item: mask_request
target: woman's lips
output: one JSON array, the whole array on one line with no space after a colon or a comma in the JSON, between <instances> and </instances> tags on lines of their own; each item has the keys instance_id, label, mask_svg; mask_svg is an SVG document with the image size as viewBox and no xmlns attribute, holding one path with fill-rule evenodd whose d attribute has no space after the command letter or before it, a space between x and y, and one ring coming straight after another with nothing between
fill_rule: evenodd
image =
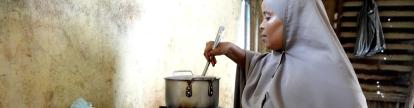
<instances>
[{"instance_id":1,"label":"woman's lips","mask_svg":"<svg viewBox=\"0 0 414 108\"><path fill-rule=\"evenodd\" d=\"M267 35L263 35L262 33L261 38L261 39L264 43L265 41L266 43Z\"/></svg>"}]
</instances>

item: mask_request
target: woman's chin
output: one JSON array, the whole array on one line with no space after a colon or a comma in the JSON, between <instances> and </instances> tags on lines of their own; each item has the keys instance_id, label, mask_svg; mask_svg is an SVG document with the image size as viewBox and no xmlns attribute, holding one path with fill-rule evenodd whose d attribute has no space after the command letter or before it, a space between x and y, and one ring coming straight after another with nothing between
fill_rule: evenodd
<instances>
[{"instance_id":1,"label":"woman's chin","mask_svg":"<svg viewBox=\"0 0 414 108\"><path fill-rule=\"evenodd\" d=\"M271 45L265 44L265 46L267 49L271 49L273 48L269 46Z\"/></svg>"},{"instance_id":2,"label":"woman's chin","mask_svg":"<svg viewBox=\"0 0 414 108\"><path fill-rule=\"evenodd\" d=\"M265 44L265 47L270 50L277 51L281 50L283 48L278 48L272 47L269 45Z\"/></svg>"}]
</instances>

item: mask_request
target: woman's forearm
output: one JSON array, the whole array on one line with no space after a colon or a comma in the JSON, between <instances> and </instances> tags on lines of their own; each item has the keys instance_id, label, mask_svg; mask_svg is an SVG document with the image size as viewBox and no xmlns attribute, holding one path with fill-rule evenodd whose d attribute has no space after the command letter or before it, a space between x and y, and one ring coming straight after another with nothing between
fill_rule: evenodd
<instances>
[{"instance_id":1,"label":"woman's forearm","mask_svg":"<svg viewBox=\"0 0 414 108\"><path fill-rule=\"evenodd\" d=\"M225 55L233 61L239 65L243 67L244 67L245 63L246 54L244 49L242 49L239 47L233 44L232 45L228 50L228 51Z\"/></svg>"}]
</instances>

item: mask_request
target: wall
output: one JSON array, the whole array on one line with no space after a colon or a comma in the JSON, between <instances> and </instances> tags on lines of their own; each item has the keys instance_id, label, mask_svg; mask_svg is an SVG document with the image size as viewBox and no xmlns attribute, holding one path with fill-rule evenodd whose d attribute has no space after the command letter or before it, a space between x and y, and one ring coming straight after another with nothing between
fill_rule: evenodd
<instances>
[{"instance_id":1,"label":"wall","mask_svg":"<svg viewBox=\"0 0 414 108\"><path fill-rule=\"evenodd\" d=\"M82 97L91 102L97 108L132 108L155 107L164 104L164 77L169 76L173 70L182 69L192 69L196 74L200 74L204 66L205 61L202 55L205 42L214 38L219 25L224 25L226 29L224 41L241 42L237 37L240 9L240 0L223 1L219 0L200 1L182 0L87 0L0 0L0 108L67 108L77 97ZM223 57L218 57L218 63L216 67L210 68L209 75L221 77L220 94L220 106L231 107L232 103L235 64Z\"/></svg>"},{"instance_id":2,"label":"wall","mask_svg":"<svg viewBox=\"0 0 414 108\"><path fill-rule=\"evenodd\" d=\"M237 35L239 28L240 0L202 0L198 1L190 0L141 0L142 6L140 9L140 18L130 29L127 37L123 40L120 53L121 60L116 82L118 88L124 88L117 91L117 107L157 107L160 105L165 105L164 94L164 77L170 76L174 70L179 70L183 69L192 70L194 74L201 75L203 69L206 61L202 55L206 41L214 40L218 29L221 24L226 27L223 41L229 41L238 43L242 42L243 37ZM225 107L231 107L233 103L234 78L236 64L221 55L218 59L218 63L215 68L210 67L207 74L220 77L220 101L219 105Z\"/></svg>"}]
</instances>

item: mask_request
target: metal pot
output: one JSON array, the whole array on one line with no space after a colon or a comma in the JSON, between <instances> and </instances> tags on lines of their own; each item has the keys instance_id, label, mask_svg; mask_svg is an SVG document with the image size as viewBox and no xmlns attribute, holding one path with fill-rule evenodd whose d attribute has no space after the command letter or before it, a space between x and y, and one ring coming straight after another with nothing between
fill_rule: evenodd
<instances>
[{"instance_id":1,"label":"metal pot","mask_svg":"<svg viewBox=\"0 0 414 108\"><path fill-rule=\"evenodd\" d=\"M182 75L173 75L173 76L165 78L166 84L165 90L166 104L168 108L217 108L218 106L219 92L219 78L215 77L207 76ZM180 72L188 72L193 73L190 71L176 71L173 73Z\"/></svg>"}]
</instances>

